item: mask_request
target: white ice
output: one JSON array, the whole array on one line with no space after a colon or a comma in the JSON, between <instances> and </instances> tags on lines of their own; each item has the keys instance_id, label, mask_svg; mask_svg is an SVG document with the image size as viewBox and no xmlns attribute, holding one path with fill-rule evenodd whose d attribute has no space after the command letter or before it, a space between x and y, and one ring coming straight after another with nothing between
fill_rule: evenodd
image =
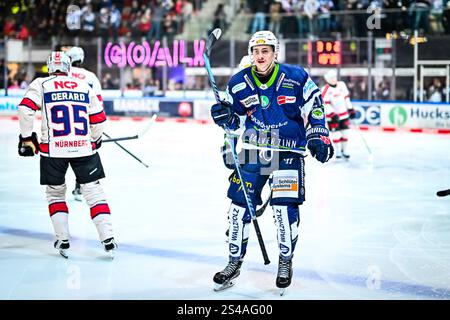
<instances>
[{"instance_id":1,"label":"white ice","mask_svg":"<svg viewBox=\"0 0 450 320\"><path fill-rule=\"evenodd\" d=\"M299 240L294 257L294 278L284 297L279 297L275 284L278 254L275 229L270 206L259 220L261 230L271 261L271 265L265 265L252 227L247 255L237 285L222 292L214 293L212 279L214 273L224 268L227 262L227 247L225 239L229 201L226 197L228 170L223 166L219 149L223 136L221 129L210 124L157 122L142 139L121 143L148 164L146 168L112 143L104 145L100 151L107 177L101 182L109 201L119 249L114 260L110 260L102 249L85 203L74 201L70 193L74 184L74 176L70 168L67 176L71 239L70 259L64 260L52 246L54 238L43 187L39 185L39 158L22 158L17 155L18 122L0 117L0 299L360 299L450 299L450 196L438 199L436 191L450 188L450 136L430 134L362 132L374 155L372 163L358 131L352 131L350 138L350 161L332 161L323 165L310 157L306 158L306 201L300 208L301 219ZM122 121L109 121L106 132L113 136L133 135L145 127L146 122Z\"/></svg>"}]
</instances>

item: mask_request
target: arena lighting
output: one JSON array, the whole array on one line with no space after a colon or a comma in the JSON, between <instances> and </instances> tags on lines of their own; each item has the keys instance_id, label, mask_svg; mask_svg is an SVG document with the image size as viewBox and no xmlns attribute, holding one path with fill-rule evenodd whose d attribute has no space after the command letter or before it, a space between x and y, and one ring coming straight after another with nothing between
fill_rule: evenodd
<instances>
[{"instance_id":1,"label":"arena lighting","mask_svg":"<svg viewBox=\"0 0 450 320\"><path fill-rule=\"evenodd\" d=\"M134 67L137 65L141 65L150 67L166 65L170 67L174 67L184 63L190 67L200 66L204 66L203 53L205 46L205 41L203 40L194 40L192 45L193 51L193 57L187 56L186 40L174 40L171 47L167 46L163 46L159 40L155 42L152 47L146 40L139 44L132 42L127 45L122 42L116 44L109 41L105 47L104 56L106 65L111 68L115 65L121 69L127 66Z\"/></svg>"}]
</instances>

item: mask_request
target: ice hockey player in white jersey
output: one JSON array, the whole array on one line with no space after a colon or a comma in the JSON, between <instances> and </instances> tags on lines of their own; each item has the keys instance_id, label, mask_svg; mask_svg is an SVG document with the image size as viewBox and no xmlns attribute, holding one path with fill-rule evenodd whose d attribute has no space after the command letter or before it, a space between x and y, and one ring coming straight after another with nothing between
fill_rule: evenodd
<instances>
[{"instance_id":1,"label":"ice hockey player in white jersey","mask_svg":"<svg viewBox=\"0 0 450 320\"><path fill-rule=\"evenodd\" d=\"M18 150L20 156L33 156L40 153L40 184L46 186L46 195L48 202L50 215L56 237L55 247L61 255L67 258L70 237L68 220L69 212L65 197L66 191L65 175L70 164L81 187L81 192L90 208L90 214L104 249L112 255L117 246L114 239L110 210L99 180L105 177L100 157L97 150L101 145L104 124L106 119L102 104L91 87L83 81L68 76L71 65L69 57L63 51L53 51L47 61L49 76L35 79L29 86L18 107L20 130ZM36 111L41 111L42 116L40 144L37 133L33 131L33 127Z\"/></svg>"},{"instance_id":2,"label":"ice hockey player in white jersey","mask_svg":"<svg viewBox=\"0 0 450 320\"><path fill-rule=\"evenodd\" d=\"M344 158L348 159L351 156L347 153L348 135L349 125L350 119L354 118L356 114L351 103L347 87L343 81L337 81L337 74L335 70L331 70L326 73L324 77L326 84L322 89L322 93L328 125L330 130L330 136L336 148L336 158Z\"/></svg>"},{"instance_id":3,"label":"ice hockey player in white jersey","mask_svg":"<svg viewBox=\"0 0 450 320\"><path fill-rule=\"evenodd\" d=\"M86 68L81 67L84 61L84 51L81 47L73 46L66 53L69 57L71 61L71 68L69 74L72 77L80 80L85 82L92 88L98 99L102 102L102 93L100 81L94 73L85 69ZM74 196L75 200L80 201L82 200L80 185L77 181L75 187L72 193Z\"/></svg>"}]
</instances>

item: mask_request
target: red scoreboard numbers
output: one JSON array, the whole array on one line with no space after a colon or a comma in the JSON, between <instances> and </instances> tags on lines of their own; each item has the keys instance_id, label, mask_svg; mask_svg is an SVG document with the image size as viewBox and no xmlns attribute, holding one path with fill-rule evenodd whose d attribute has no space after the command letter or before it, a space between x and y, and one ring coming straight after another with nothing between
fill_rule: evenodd
<instances>
[{"instance_id":1,"label":"red scoreboard numbers","mask_svg":"<svg viewBox=\"0 0 450 320\"><path fill-rule=\"evenodd\" d=\"M318 58L316 62L320 65L341 65L341 41L317 41L315 46L316 52L315 56Z\"/></svg>"}]
</instances>

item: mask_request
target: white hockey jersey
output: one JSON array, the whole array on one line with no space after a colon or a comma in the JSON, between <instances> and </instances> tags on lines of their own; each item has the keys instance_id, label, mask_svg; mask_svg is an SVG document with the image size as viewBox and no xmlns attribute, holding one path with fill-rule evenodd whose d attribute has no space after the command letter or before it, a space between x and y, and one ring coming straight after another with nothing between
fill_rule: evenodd
<instances>
[{"instance_id":1,"label":"white hockey jersey","mask_svg":"<svg viewBox=\"0 0 450 320\"><path fill-rule=\"evenodd\" d=\"M97 141L103 134L103 127L106 117L103 109L103 105L92 88L83 81L64 75L52 75L52 76L35 79L29 86L18 108L21 135L25 138L32 135L34 118L36 111L41 110L42 114L41 135L40 151L42 156L61 158L71 158L89 156L96 152L93 142Z\"/></svg>"},{"instance_id":2,"label":"white hockey jersey","mask_svg":"<svg viewBox=\"0 0 450 320\"><path fill-rule=\"evenodd\" d=\"M331 118L333 114L337 114L339 116L339 120L347 119L349 116L348 109L352 109L352 105L349 96L349 92L344 82L338 81L336 86L334 87L327 84L322 88L322 95L324 103L327 118Z\"/></svg>"},{"instance_id":3,"label":"white hockey jersey","mask_svg":"<svg viewBox=\"0 0 450 320\"><path fill-rule=\"evenodd\" d=\"M100 81L94 73L83 68L75 67L71 67L69 72L69 76L73 78L78 79L87 83L93 89L97 96L101 96L102 93Z\"/></svg>"}]
</instances>

